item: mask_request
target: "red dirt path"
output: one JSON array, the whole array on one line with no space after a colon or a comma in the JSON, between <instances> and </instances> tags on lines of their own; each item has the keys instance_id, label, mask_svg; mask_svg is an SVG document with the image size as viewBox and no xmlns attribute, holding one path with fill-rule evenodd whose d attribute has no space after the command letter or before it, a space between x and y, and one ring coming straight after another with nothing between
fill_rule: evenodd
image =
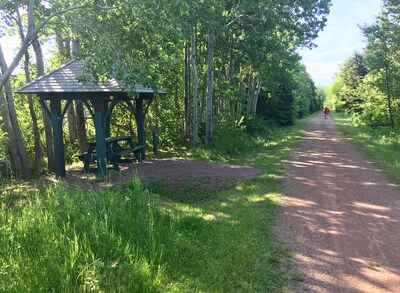
<instances>
[{"instance_id":1,"label":"red dirt path","mask_svg":"<svg viewBox=\"0 0 400 293\"><path fill-rule=\"evenodd\" d=\"M277 234L295 251L295 267L305 279L296 292L400 292L400 187L389 184L384 174L378 170L344 138L340 134L331 119L324 119L321 115L311 120L308 131L291 159L287 162L286 193L282 198L282 205L278 218Z\"/></svg>"},{"instance_id":2,"label":"red dirt path","mask_svg":"<svg viewBox=\"0 0 400 293\"><path fill-rule=\"evenodd\" d=\"M139 163L129 164L121 164L121 173L115 173L111 174L109 179L105 182L96 181L94 175L88 176L82 173L82 164L74 165L68 167L65 181L69 184L79 186L80 188L98 190L102 188L127 182L131 180L136 175L140 178L142 182L157 181L165 180L171 184L183 179L200 177L207 178L212 182L216 184L222 183L231 179L243 179L256 177L263 172L259 169L254 167L244 166L239 166L206 162L204 161L172 158L168 159L147 160Z\"/></svg>"}]
</instances>

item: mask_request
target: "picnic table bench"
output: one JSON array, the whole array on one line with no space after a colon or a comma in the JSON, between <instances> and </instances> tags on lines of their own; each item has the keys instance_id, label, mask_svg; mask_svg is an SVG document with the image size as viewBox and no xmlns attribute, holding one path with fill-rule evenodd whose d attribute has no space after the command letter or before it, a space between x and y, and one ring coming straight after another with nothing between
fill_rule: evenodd
<instances>
[{"instance_id":1,"label":"picnic table bench","mask_svg":"<svg viewBox=\"0 0 400 293\"><path fill-rule=\"evenodd\" d=\"M105 139L106 145L106 158L109 163L113 165L112 169L119 171L120 169L119 163L126 162L131 162L135 160L142 161L142 157L141 156L144 146L138 145L137 147L133 142L133 136L118 136L116 137L110 137ZM90 164L95 162L97 160L96 149L96 141L91 141L86 144L88 144L88 151L81 154L77 157L84 163L83 172L86 173L93 172L97 171L97 168L90 168ZM129 154L133 154L135 158L122 158Z\"/></svg>"}]
</instances>

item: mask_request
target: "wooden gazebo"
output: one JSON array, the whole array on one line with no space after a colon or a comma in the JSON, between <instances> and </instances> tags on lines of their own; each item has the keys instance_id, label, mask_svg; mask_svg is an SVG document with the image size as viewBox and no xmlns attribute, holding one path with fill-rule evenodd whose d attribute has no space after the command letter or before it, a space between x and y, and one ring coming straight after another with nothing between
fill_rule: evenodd
<instances>
[{"instance_id":1,"label":"wooden gazebo","mask_svg":"<svg viewBox=\"0 0 400 293\"><path fill-rule=\"evenodd\" d=\"M65 166L63 133L62 129L63 125L63 120L66 112L73 100L81 100L85 105L91 114L94 122L96 134L96 144L97 170L100 175L105 175L107 170L106 147L106 139L110 134L110 119L113 109L118 102L125 102L129 105L135 116L137 127L137 141L139 145L143 146L141 157L145 160L145 134L144 121L147 110L154 98L154 90L140 85L135 86L131 91L137 94L132 97L128 92L122 90L118 83L115 79L111 79L104 83L87 82L83 83L78 80L82 75L83 61L79 61L73 60L57 69L36 79L17 89L16 92L23 94L36 94L41 104L45 109L51 120L53 130L54 138L55 172L56 177L63 178L66 176ZM44 101L50 101L50 107L48 107ZM158 94L167 94L161 89ZM65 105L61 101L66 101Z\"/></svg>"}]
</instances>

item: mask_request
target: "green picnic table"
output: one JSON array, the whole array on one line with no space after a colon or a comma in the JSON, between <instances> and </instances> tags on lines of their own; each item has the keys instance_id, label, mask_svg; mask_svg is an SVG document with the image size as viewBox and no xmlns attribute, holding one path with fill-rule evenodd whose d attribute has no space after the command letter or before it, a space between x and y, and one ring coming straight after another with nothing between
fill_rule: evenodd
<instances>
[{"instance_id":1,"label":"green picnic table","mask_svg":"<svg viewBox=\"0 0 400 293\"><path fill-rule=\"evenodd\" d=\"M141 145L135 145L132 136L117 136L115 137L109 137L105 139L106 145L106 159L108 163L112 164L112 169L117 171L121 170L120 169L119 163L126 162L131 162L135 160L141 162L142 160L142 151L144 147ZM88 148L87 152L83 153L78 156L80 160L84 162L83 172L85 173L94 172L98 172L97 167L91 169L89 164L97 162L96 145L96 141L91 141L86 144L88 144ZM129 158L123 158L128 155L133 154L135 159Z\"/></svg>"}]
</instances>

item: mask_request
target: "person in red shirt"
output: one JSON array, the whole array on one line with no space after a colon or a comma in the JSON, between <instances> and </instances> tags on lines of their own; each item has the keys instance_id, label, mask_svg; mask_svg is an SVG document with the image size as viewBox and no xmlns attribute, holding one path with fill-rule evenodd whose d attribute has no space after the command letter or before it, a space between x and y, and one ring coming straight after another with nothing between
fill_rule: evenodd
<instances>
[{"instance_id":1,"label":"person in red shirt","mask_svg":"<svg viewBox=\"0 0 400 293\"><path fill-rule=\"evenodd\" d=\"M323 111L324 115L324 119L328 119L328 115L330 111L328 107L326 105Z\"/></svg>"}]
</instances>

